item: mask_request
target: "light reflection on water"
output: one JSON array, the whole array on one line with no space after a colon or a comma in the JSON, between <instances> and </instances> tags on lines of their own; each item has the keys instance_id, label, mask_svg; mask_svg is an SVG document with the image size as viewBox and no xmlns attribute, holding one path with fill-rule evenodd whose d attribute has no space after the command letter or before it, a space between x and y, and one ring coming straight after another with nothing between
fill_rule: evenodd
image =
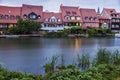
<instances>
[{"instance_id":1,"label":"light reflection on water","mask_svg":"<svg viewBox=\"0 0 120 80\"><path fill-rule=\"evenodd\" d=\"M65 63L66 65L72 63L74 58L76 58L77 54L81 54L80 55L85 53L90 55L91 59L96 56L95 55L95 54L99 48L106 48L112 51L116 49L120 50L120 38L85 38L78 39L64 38L66 39L60 38L19 38L15 39L5 38L1 38L0 41L0 59L1 63L5 66L10 70L14 70L27 72L32 73L44 73L44 70L43 65L54 55L59 55L64 54L65 58ZM59 62L61 61L57 61ZM59 64L61 63L57 63Z\"/></svg>"}]
</instances>

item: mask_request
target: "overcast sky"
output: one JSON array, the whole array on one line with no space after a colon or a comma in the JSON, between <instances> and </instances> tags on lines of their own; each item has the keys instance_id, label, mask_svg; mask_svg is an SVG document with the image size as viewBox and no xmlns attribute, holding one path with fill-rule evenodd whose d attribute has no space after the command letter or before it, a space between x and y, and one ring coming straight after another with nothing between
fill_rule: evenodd
<instances>
[{"instance_id":1,"label":"overcast sky","mask_svg":"<svg viewBox=\"0 0 120 80\"><path fill-rule=\"evenodd\" d=\"M0 5L13 6L21 6L23 4L29 4L38 5L42 5L44 9L45 12L45 10L58 12L59 11L59 7L61 3L62 4L66 6L79 6L81 8L93 8L97 9L99 6L101 11L104 7L109 8L115 8L119 13L120 11L120 0L0 0Z\"/></svg>"}]
</instances>

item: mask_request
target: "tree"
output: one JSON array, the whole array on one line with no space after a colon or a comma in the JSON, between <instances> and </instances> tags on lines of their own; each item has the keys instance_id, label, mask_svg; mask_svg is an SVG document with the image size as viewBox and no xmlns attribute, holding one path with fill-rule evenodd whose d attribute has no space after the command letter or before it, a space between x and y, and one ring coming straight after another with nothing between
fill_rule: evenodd
<instances>
[{"instance_id":1,"label":"tree","mask_svg":"<svg viewBox=\"0 0 120 80\"><path fill-rule=\"evenodd\" d=\"M41 28L41 24L38 22L31 20L25 20L19 19L17 25L9 29L9 32L13 34L30 34L35 31L38 31L39 28Z\"/></svg>"}]
</instances>

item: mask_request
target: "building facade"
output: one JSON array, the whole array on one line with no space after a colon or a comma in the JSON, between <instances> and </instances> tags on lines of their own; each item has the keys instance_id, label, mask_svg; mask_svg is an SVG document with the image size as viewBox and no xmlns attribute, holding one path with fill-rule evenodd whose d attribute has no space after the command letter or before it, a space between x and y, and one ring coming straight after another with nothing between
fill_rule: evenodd
<instances>
[{"instance_id":1,"label":"building facade","mask_svg":"<svg viewBox=\"0 0 120 80\"><path fill-rule=\"evenodd\" d=\"M81 15L79 11L79 7L77 7L65 6L61 5L60 7L60 11L62 15L62 20L65 27L66 28L68 28L74 26L82 26L82 20Z\"/></svg>"},{"instance_id":2,"label":"building facade","mask_svg":"<svg viewBox=\"0 0 120 80\"><path fill-rule=\"evenodd\" d=\"M109 28L116 32L117 31L119 31L120 29L120 16L118 12L114 9L112 9L104 8L101 14L101 16L102 16L110 20Z\"/></svg>"},{"instance_id":3,"label":"building facade","mask_svg":"<svg viewBox=\"0 0 120 80\"><path fill-rule=\"evenodd\" d=\"M80 26L84 29L91 28L109 28L113 30L120 30L120 13L119 13L114 9L110 9L104 8L101 14L100 11L96 12L95 9L82 8L71 6L66 6L60 5L60 11L56 13L55 12L43 11L43 6L29 5L24 4L20 7L16 7L4 6L0 6L0 30L5 28L7 29L11 27L12 27L17 24L17 20L20 18L24 19L22 20L26 20L28 19L36 21L41 23L42 24L42 28L39 30L52 31L56 31L54 32L68 28L70 28L74 26Z\"/></svg>"},{"instance_id":4,"label":"building facade","mask_svg":"<svg viewBox=\"0 0 120 80\"><path fill-rule=\"evenodd\" d=\"M98 28L99 26L99 22L96 11L94 10L96 9L90 9L84 8L80 8L80 12L82 17L83 24L82 28L83 26L83 29L92 28Z\"/></svg>"}]
</instances>

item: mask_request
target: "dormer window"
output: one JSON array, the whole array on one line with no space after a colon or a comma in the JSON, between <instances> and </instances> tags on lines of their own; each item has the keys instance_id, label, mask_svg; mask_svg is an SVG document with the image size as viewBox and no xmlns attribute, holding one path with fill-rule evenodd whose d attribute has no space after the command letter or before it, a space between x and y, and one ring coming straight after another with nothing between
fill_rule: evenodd
<instances>
[{"instance_id":1,"label":"dormer window","mask_svg":"<svg viewBox=\"0 0 120 80\"><path fill-rule=\"evenodd\" d=\"M66 14L69 15L70 13L70 11L66 11Z\"/></svg>"},{"instance_id":2,"label":"dormer window","mask_svg":"<svg viewBox=\"0 0 120 80\"><path fill-rule=\"evenodd\" d=\"M89 18L92 22L93 18L92 17Z\"/></svg>"},{"instance_id":3,"label":"dormer window","mask_svg":"<svg viewBox=\"0 0 120 80\"><path fill-rule=\"evenodd\" d=\"M4 18L3 17L2 13L1 15L0 13L0 19Z\"/></svg>"},{"instance_id":4,"label":"dormer window","mask_svg":"<svg viewBox=\"0 0 120 80\"><path fill-rule=\"evenodd\" d=\"M18 14L16 17L17 21L20 17Z\"/></svg>"},{"instance_id":5,"label":"dormer window","mask_svg":"<svg viewBox=\"0 0 120 80\"><path fill-rule=\"evenodd\" d=\"M7 15L5 15L5 19L8 19L10 17Z\"/></svg>"},{"instance_id":6,"label":"dormer window","mask_svg":"<svg viewBox=\"0 0 120 80\"><path fill-rule=\"evenodd\" d=\"M72 15L71 20L75 20L75 17L73 16Z\"/></svg>"},{"instance_id":7,"label":"dormer window","mask_svg":"<svg viewBox=\"0 0 120 80\"><path fill-rule=\"evenodd\" d=\"M14 15L10 15L10 19L12 20L16 18L15 17Z\"/></svg>"},{"instance_id":8,"label":"dormer window","mask_svg":"<svg viewBox=\"0 0 120 80\"><path fill-rule=\"evenodd\" d=\"M25 15L24 13L23 18L26 19L27 17L26 13Z\"/></svg>"},{"instance_id":9,"label":"dormer window","mask_svg":"<svg viewBox=\"0 0 120 80\"><path fill-rule=\"evenodd\" d=\"M78 16L75 18L78 20L80 20L80 17Z\"/></svg>"},{"instance_id":10,"label":"dormer window","mask_svg":"<svg viewBox=\"0 0 120 80\"><path fill-rule=\"evenodd\" d=\"M39 14L38 16L39 20L41 17Z\"/></svg>"},{"instance_id":11,"label":"dormer window","mask_svg":"<svg viewBox=\"0 0 120 80\"><path fill-rule=\"evenodd\" d=\"M70 16L66 16L65 18L66 20L70 20Z\"/></svg>"},{"instance_id":12,"label":"dormer window","mask_svg":"<svg viewBox=\"0 0 120 80\"><path fill-rule=\"evenodd\" d=\"M88 20L88 17L86 15L85 20Z\"/></svg>"},{"instance_id":13,"label":"dormer window","mask_svg":"<svg viewBox=\"0 0 120 80\"><path fill-rule=\"evenodd\" d=\"M36 14L33 12L28 15L29 19L34 20L38 19L37 18L37 14Z\"/></svg>"},{"instance_id":14,"label":"dormer window","mask_svg":"<svg viewBox=\"0 0 120 80\"><path fill-rule=\"evenodd\" d=\"M62 20L58 19L58 23L59 22Z\"/></svg>"},{"instance_id":15,"label":"dormer window","mask_svg":"<svg viewBox=\"0 0 120 80\"><path fill-rule=\"evenodd\" d=\"M50 18L50 22L56 22L57 21L55 16L53 16Z\"/></svg>"},{"instance_id":16,"label":"dormer window","mask_svg":"<svg viewBox=\"0 0 120 80\"><path fill-rule=\"evenodd\" d=\"M96 21L97 19L95 16L94 20Z\"/></svg>"},{"instance_id":17,"label":"dormer window","mask_svg":"<svg viewBox=\"0 0 120 80\"><path fill-rule=\"evenodd\" d=\"M73 11L72 14L75 15L76 15L76 12Z\"/></svg>"},{"instance_id":18,"label":"dormer window","mask_svg":"<svg viewBox=\"0 0 120 80\"><path fill-rule=\"evenodd\" d=\"M112 17L117 17L117 14L111 14Z\"/></svg>"},{"instance_id":19,"label":"dormer window","mask_svg":"<svg viewBox=\"0 0 120 80\"><path fill-rule=\"evenodd\" d=\"M48 22L48 18L46 18L45 21Z\"/></svg>"}]
</instances>

